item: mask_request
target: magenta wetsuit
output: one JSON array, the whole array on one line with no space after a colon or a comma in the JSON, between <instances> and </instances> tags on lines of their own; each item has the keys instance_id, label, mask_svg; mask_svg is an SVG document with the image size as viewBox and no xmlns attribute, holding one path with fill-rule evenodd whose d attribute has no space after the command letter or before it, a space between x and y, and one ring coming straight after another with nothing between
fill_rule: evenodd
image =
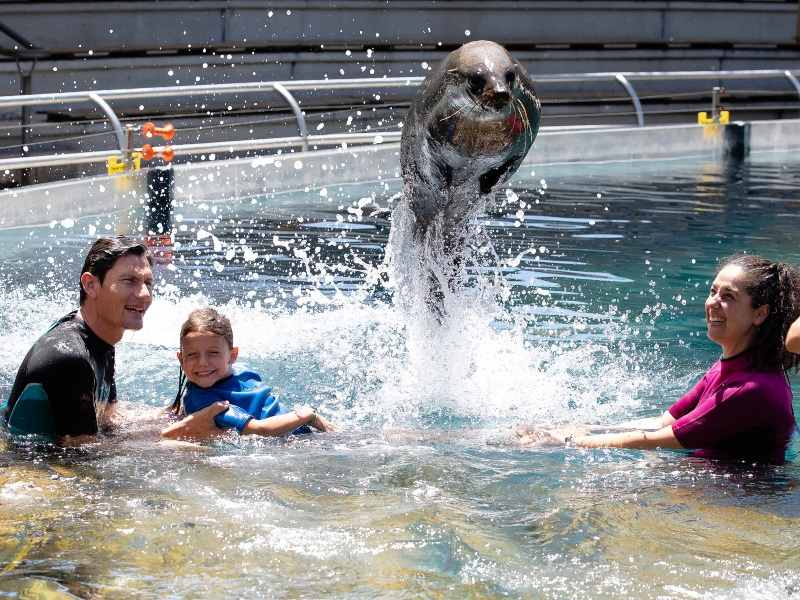
<instances>
[{"instance_id":1,"label":"magenta wetsuit","mask_svg":"<svg viewBox=\"0 0 800 600\"><path fill-rule=\"evenodd\" d=\"M696 455L712 458L730 458L783 463L786 447L796 426L792 403L792 393L784 372L779 370L763 372L751 370L748 353L717 361L694 387L669 408L669 413L678 420L671 426L677 439L685 448L698 449Z\"/></svg>"}]
</instances>

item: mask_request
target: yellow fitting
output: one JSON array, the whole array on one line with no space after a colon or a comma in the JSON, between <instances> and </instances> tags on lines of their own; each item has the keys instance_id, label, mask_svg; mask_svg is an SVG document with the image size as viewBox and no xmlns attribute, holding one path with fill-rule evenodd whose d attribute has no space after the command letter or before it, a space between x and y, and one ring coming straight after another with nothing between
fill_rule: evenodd
<instances>
[{"instance_id":1,"label":"yellow fitting","mask_svg":"<svg viewBox=\"0 0 800 600\"><path fill-rule=\"evenodd\" d=\"M110 157L106 162L108 175L115 175L120 174L125 172L126 168L124 161L123 161L116 157Z\"/></svg>"},{"instance_id":2,"label":"yellow fitting","mask_svg":"<svg viewBox=\"0 0 800 600\"><path fill-rule=\"evenodd\" d=\"M718 119L716 119L711 115L705 111L697 113L697 122L701 125L713 125L720 124L727 125L730 121L730 112L726 110L720 111Z\"/></svg>"},{"instance_id":3,"label":"yellow fitting","mask_svg":"<svg viewBox=\"0 0 800 600\"><path fill-rule=\"evenodd\" d=\"M122 174L129 171L139 171L141 167L142 156L141 152L132 152L130 161L126 162L116 157L109 158L106 162L108 175L115 175Z\"/></svg>"}]
</instances>

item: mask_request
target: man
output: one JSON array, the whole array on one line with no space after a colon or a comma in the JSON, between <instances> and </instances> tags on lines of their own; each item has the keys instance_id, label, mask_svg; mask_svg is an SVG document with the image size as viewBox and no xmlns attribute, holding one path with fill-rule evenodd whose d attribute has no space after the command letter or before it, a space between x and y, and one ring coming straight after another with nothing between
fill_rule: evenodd
<instances>
[{"instance_id":1,"label":"man","mask_svg":"<svg viewBox=\"0 0 800 600\"><path fill-rule=\"evenodd\" d=\"M36 341L25 357L19 369L3 416L12 432L41 434L67 445L80 444L113 424L116 399L114 376L115 358L114 347L126 329L139 330L143 325L143 317L152 302L152 260L145 245L124 237L97 239L86 256L80 277L80 308L64 316Z\"/></svg>"},{"instance_id":2,"label":"man","mask_svg":"<svg viewBox=\"0 0 800 600\"><path fill-rule=\"evenodd\" d=\"M80 277L80 308L62 317L33 345L21 364L9 397L8 405L1 415L13 433L34 433L57 441L63 445L76 445L92 441L97 433L111 428L114 424L117 396L114 378L115 362L114 345L120 341L125 330L137 330L143 328L143 318L152 301L153 276L152 269L153 260L146 246L139 242L121 236L114 238L100 238L94 243L86 256ZM167 428L168 437L209 437L219 432L212 418L227 407L220 402Z\"/></svg>"}]
</instances>

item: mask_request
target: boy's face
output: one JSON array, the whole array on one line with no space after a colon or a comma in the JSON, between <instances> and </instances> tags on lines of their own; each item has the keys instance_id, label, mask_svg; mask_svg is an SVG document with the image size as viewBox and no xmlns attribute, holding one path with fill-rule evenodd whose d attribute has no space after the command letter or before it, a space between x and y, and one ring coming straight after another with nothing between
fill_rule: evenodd
<instances>
[{"instance_id":1,"label":"boy's face","mask_svg":"<svg viewBox=\"0 0 800 600\"><path fill-rule=\"evenodd\" d=\"M210 332L191 332L184 336L181 342L181 350L176 354L181 366L188 380L198 386L204 388L210 387L220 380L232 374L232 366L238 355L238 347L231 348L224 337Z\"/></svg>"}]
</instances>

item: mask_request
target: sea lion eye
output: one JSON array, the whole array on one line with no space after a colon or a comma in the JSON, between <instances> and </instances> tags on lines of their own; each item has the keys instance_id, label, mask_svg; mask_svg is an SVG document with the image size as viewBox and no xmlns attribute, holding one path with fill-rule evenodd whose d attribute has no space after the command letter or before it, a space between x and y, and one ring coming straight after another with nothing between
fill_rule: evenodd
<instances>
[{"instance_id":1,"label":"sea lion eye","mask_svg":"<svg viewBox=\"0 0 800 600\"><path fill-rule=\"evenodd\" d=\"M507 71L505 78L508 85L511 86L514 84L515 80L516 77L514 72L513 71L509 71L508 73Z\"/></svg>"},{"instance_id":2,"label":"sea lion eye","mask_svg":"<svg viewBox=\"0 0 800 600\"><path fill-rule=\"evenodd\" d=\"M474 94L478 95L482 94L486 84L486 79L480 74L474 74L470 75L468 80L470 89Z\"/></svg>"}]
</instances>

